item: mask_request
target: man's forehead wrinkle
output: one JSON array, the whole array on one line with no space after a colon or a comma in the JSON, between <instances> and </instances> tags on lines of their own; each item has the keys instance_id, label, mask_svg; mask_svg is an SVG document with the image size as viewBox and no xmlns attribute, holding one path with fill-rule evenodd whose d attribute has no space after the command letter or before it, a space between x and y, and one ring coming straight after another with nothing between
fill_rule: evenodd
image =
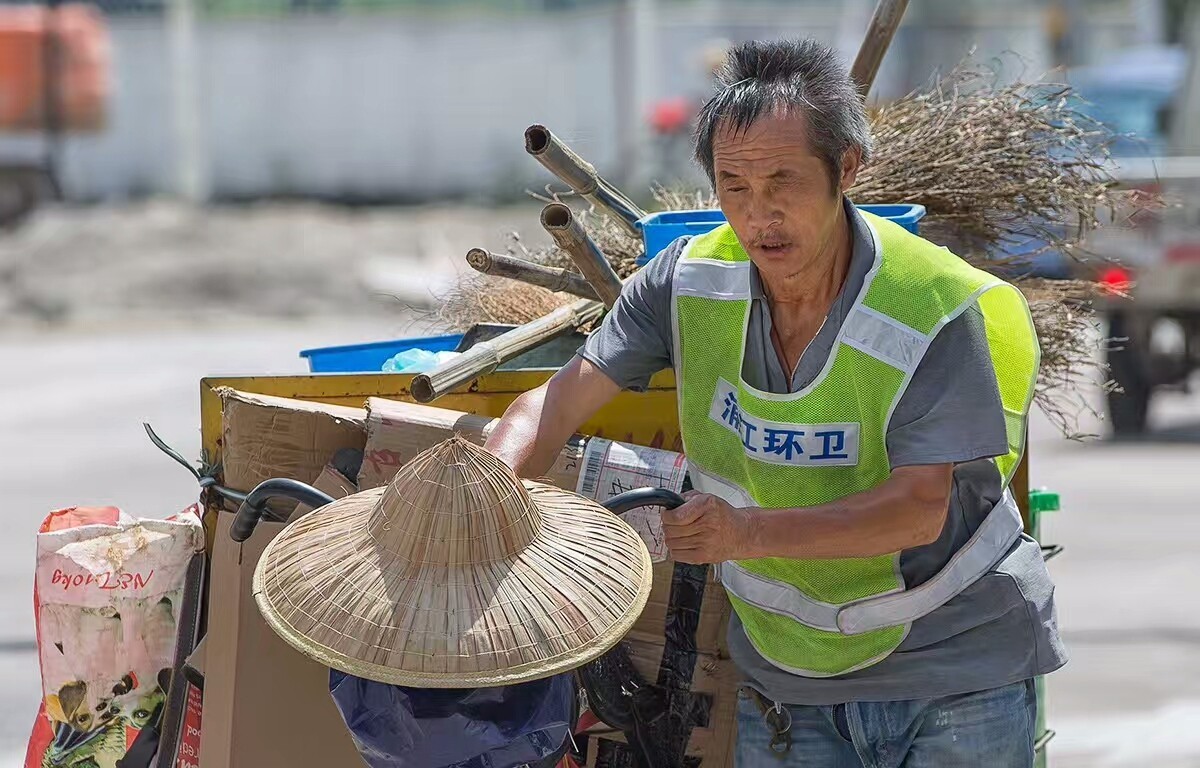
<instances>
[{"instance_id":1,"label":"man's forehead wrinkle","mask_svg":"<svg viewBox=\"0 0 1200 768\"><path fill-rule=\"evenodd\" d=\"M713 157L728 160L744 159L747 154L759 157L769 157L773 155L790 155L796 153L798 144L808 148L810 140L802 116L798 116L796 123L788 127L794 130L775 131L756 134L750 141L750 129L736 133L731 127L720 131L713 147Z\"/></svg>"},{"instance_id":2,"label":"man's forehead wrinkle","mask_svg":"<svg viewBox=\"0 0 1200 768\"><path fill-rule=\"evenodd\" d=\"M761 166L765 164L778 165L780 161L795 156L797 152L795 144L790 142L770 142L772 143L739 144L724 150L718 150L714 155L726 162L738 164L750 164L754 166Z\"/></svg>"}]
</instances>

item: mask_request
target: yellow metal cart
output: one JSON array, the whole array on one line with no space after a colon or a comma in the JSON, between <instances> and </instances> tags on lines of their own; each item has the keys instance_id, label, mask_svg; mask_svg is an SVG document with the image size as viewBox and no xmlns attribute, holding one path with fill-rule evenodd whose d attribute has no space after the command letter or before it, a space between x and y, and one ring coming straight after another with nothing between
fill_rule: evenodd
<instances>
[{"instance_id":1,"label":"yellow metal cart","mask_svg":"<svg viewBox=\"0 0 1200 768\"><path fill-rule=\"evenodd\" d=\"M414 376L403 374L312 374L295 376L206 378L201 383L201 421L204 464L218 466L222 457L222 405L217 390L226 386L247 393L299 399L361 408L369 397L380 397L416 403L408 388ZM665 371L653 377L645 393L622 392L579 430L583 433L641 445L680 450L673 372ZM438 399L435 406L498 418L518 395L547 381L555 369L526 369L497 372L478 378L468 386ZM1036 538L1040 529L1039 513L1054 508L1043 493L1031 509L1026 456L1015 478L1013 492L1020 505L1027 532ZM1038 766L1046 766L1046 745L1054 733L1045 727L1043 680L1039 680ZM206 510L205 519L211 551L216 515L215 504ZM220 606L209 605L207 611L220 610ZM1058 548L1044 548L1054 554Z\"/></svg>"}]
</instances>

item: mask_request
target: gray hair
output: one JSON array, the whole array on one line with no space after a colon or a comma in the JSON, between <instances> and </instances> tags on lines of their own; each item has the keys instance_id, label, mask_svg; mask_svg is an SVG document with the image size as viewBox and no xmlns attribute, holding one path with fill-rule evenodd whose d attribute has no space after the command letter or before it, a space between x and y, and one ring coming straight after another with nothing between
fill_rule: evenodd
<instances>
[{"instance_id":1,"label":"gray hair","mask_svg":"<svg viewBox=\"0 0 1200 768\"><path fill-rule=\"evenodd\" d=\"M824 162L835 184L840 176L844 153L855 146L861 150L864 163L871 157L872 141L862 96L844 64L832 49L812 39L798 41L752 41L741 43L730 49L725 62L717 74L718 91L701 109L695 134L695 158L714 183L713 140L718 130L725 122L736 132L743 132L765 113L778 109L805 115L810 147Z\"/></svg>"}]
</instances>

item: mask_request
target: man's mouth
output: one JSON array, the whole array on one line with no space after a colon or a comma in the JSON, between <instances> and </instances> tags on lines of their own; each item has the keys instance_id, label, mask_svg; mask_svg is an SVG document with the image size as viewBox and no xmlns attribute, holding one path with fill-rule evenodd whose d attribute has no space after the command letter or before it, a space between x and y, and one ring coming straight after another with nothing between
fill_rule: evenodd
<instances>
[{"instance_id":1,"label":"man's mouth","mask_svg":"<svg viewBox=\"0 0 1200 768\"><path fill-rule=\"evenodd\" d=\"M758 245L760 249L768 253L780 253L786 251L790 246L790 242L782 241L772 240L762 242Z\"/></svg>"}]
</instances>

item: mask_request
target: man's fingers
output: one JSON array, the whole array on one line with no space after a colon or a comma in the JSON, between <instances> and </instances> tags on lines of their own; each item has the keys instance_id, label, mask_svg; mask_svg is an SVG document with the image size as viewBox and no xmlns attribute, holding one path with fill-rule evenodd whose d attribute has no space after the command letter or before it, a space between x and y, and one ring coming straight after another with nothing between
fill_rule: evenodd
<instances>
[{"instance_id":1,"label":"man's fingers","mask_svg":"<svg viewBox=\"0 0 1200 768\"><path fill-rule=\"evenodd\" d=\"M669 539L673 537L680 538L686 538L707 533L709 528L703 516L699 516L686 522L673 522L665 519L662 521L663 529Z\"/></svg>"},{"instance_id":2,"label":"man's fingers","mask_svg":"<svg viewBox=\"0 0 1200 768\"><path fill-rule=\"evenodd\" d=\"M667 545L673 559L681 563L702 564L714 562L714 537L719 535L723 502L715 496L694 491L685 494L686 503L672 510L663 509L662 522Z\"/></svg>"},{"instance_id":3,"label":"man's fingers","mask_svg":"<svg viewBox=\"0 0 1200 768\"><path fill-rule=\"evenodd\" d=\"M663 509L661 517L664 525L682 525L690 523L702 516L708 507L710 496L699 495L688 499L684 504L672 509Z\"/></svg>"},{"instance_id":4,"label":"man's fingers","mask_svg":"<svg viewBox=\"0 0 1200 768\"><path fill-rule=\"evenodd\" d=\"M673 541L678 542L697 537L707 535L707 531L702 527L695 525L664 525L663 528L668 544Z\"/></svg>"}]
</instances>

